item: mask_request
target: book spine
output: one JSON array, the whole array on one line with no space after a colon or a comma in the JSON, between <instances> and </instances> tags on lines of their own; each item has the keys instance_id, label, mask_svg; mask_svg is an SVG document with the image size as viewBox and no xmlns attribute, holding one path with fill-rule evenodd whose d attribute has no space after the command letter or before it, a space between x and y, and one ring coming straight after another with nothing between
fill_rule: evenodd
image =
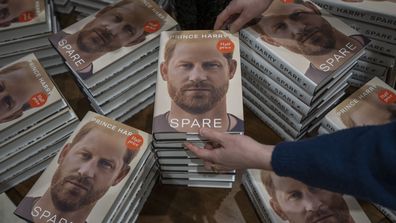
<instances>
[{"instance_id":1,"label":"book spine","mask_svg":"<svg viewBox=\"0 0 396 223\"><path fill-rule=\"evenodd\" d=\"M371 40L367 46L366 45L366 49L381 53L394 57L396 57L396 45L373 39L371 39Z\"/></svg>"},{"instance_id":2,"label":"book spine","mask_svg":"<svg viewBox=\"0 0 396 223\"><path fill-rule=\"evenodd\" d=\"M242 58L243 58L252 64L266 75L276 82L291 93L296 96L302 101L306 104L310 105L313 99L313 96L309 94L300 87L295 83L293 82L278 70L266 61L253 50L245 45L246 44L241 43L240 48L240 53Z\"/></svg>"},{"instance_id":3,"label":"book spine","mask_svg":"<svg viewBox=\"0 0 396 223\"><path fill-rule=\"evenodd\" d=\"M365 73L370 74L374 76L382 77L386 77L387 72L387 68L383 66L379 65L377 65L360 60L359 59L352 69L364 72Z\"/></svg>"},{"instance_id":4,"label":"book spine","mask_svg":"<svg viewBox=\"0 0 396 223\"><path fill-rule=\"evenodd\" d=\"M315 93L317 86L315 83L310 80L303 74L302 74L292 67L286 63L282 62L282 58L275 55L268 49L264 46L256 41L254 36L246 29L242 29L240 32L240 38L244 43L255 51L260 55L267 61L279 70L284 74L291 80L307 92L312 95Z\"/></svg>"},{"instance_id":5,"label":"book spine","mask_svg":"<svg viewBox=\"0 0 396 223\"><path fill-rule=\"evenodd\" d=\"M372 79L372 78L377 77L384 81L385 82L387 77L386 75L384 76L379 76L367 73L357 70L351 70L352 74L351 79L358 80L363 82L367 82Z\"/></svg>"},{"instance_id":6,"label":"book spine","mask_svg":"<svg viewBox=\"0 0 396 223\"><path fill-rule=\"evenodd\" d=\"M333 123L327 115L322 119L321 124L322 126L327 129L330 133L335 132L338 130L337 126L333 124Z\"/></svg>"},{"instance_id":7,"label":"book spine","mask_svg":"<svg viewBox=\"0 0 396 223\"><path fill-rule=\"evenodd\" d=\"M357 80L352 78L348 80L348 84L353 87L358 88L362 87L366 82L359 80Z\"/></svg>"},{"instance_id":8,"label":"book spine","mask_svg":"<svg viewBox=\"0 0 396 223\"><path fill-rule=\"evenodd\" d=\"M241 65L242 75L246 78L250 80L255 80L257 83L257 85L262 85L269 89L289 104L298 111L303 114L307 114L310 110L310 107L302 102L298 98L287 91L285 90L274 81L265 75L248 62L241 58Z\"/></svg>"},{"instance_id":9,"label":"book spine","mask_svg":"<svg viewBox=\"0 0 396 223\"><path fill-rule=\"evenodd\" d=\"M368 50L366 50L364 55L359 58L363 61L365 61L374 64L381 65L386 67L391 68L395 67L395 58L383 54Z\"/></svg>"},{"instance_id":10,"label":"book spine","mask_svg":"<svg viewBox=\"0 0 396 223\"><path fill-rule=\"evenodd\" d=\"M270 215L268 213L268 207L266 207L265 203L262 198L258 192L257 185L256 187L253 183L254 179L252 179L252 177L249 171L248 169L243 175L242 178L242 183L245 187L248 193L247 193L260 217L262 222L273 222L271 219Z\"/></svg>"},{"instance_id":11,"label":"book spine","mask_svg":"<svg viewBox=\"0 0 396 223\"><path fill-rule=\"evenodd\" d=\"M303 128L302 124L298 123L293 120L292 120L283 112L272 102L267 98L265 97L258 98L258 96L254 94L250 91L247 88L243 87L243 92L245 97L246 96L248 98L254 98L261 102L261 103L265 105L273 112L279 117L292 127L294 130L299 131Z\"/></svg>"},{"instance_id":12,"label":"book spine","mask_svg":"<svg viewBox=\"0 0 396 223\"><path fill-rule=\"evenodd\" d=\"M392 222L396 222L396 211L394 210L389 209L377 204L373 203L374 206L385 216Z\"/></svg>"},{"instance_id":13,"label":"book spine","mask_svg":"<svg viewBox=\"0 0 396 223\"><path fill-rule=\"evenodd\" d=\"M357 31L369 38L371 38L394 44L396 43L396 31L391 29L384 28L377 25L365 23L350 19L342 18L341 19L341 20Z\"/></svg>"},{"instance_id":14,"label":"book spine","mask_svg":"<svg viewBox=\"0 0 396 223\"><path fill-rule=\"evenodd\" d=\"M287 103L281 99L276 95L262 86L257 84L255 81L256 85L253 84L255 83L250 83L250 80L247 79L243 77L242 80L244 88L245 87L251 92L255 95L261 100L262 97L266 97L276 105L281 111L295 120L295 121L300 122L303 120L304 116L302 115Z\"/></svg>"},{"instance_id":15,"label":"book spine","mask_svg":"<svg viewBox=\"0 0 396 223\"><path fill-rule=\"evenodd\" d=\"M244 98L250 101L263 115L270 119L278 126L282 129L293 138L297 138L299 136L299 132L294 129L287 123L276 114L267 106L252 95L251 94L247 94L245 90L244 93ZM273 129L277 132L279 132L279 130L277 129Z\"/></svg>"},{"instance_id":16,"label":"book spine","mask_svg":"<svg viewBox=\"0 0 396 223\"><path fill-rule=\"evenodd\" d=\"M320 126L318 129L318 135L325 135L330 133L324 126Z\"/></svg>"},{"instance_id":17,"label":"book spine","mask_svg":"<svg viewBox=\"0 0 396 223\"><path fill-rule=\"evenodd\" d=\"M332 0L314 0L312 1L321 7L321 8L326 10L332 14L339 16L353 19L381 26L390 28L394 28L396 25L396 21L395 17L381 14L380 13L372 12L365 10L354 8L353 6L341 4L336 1Z\"/></svg>"},{"instance_id":18,"label":"book spine","mask_svg":"<svg viewBox=\"0 0 396 223\"><path fill-rule=\"evenodd\" d=\"M268 126L279 136L284 140L289 141L293 141L295 140L291 135L287 133L265 114L258 109L253 103L254 102L250 102L248 99L244 98L243 101L246 106L261 120Z\"/></svg>"}]
</instances>

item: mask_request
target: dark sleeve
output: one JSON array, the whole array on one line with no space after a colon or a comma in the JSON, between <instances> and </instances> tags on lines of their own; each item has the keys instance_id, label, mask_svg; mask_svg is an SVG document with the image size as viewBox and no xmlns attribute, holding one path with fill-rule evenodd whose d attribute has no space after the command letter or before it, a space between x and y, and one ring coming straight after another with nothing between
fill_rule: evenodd
<instances>
[{"instance_id":1,"label":"dark sleeve","mask_svg":"<svg viewBox=\"0 0 396 223\"><path fill-rule=\"evenodd\" d=\"M351 195L378 203L390 208L396 209L396 121L385 125L361 127L343 130L331 134L296 142L285 142L277 145L272 156L272 166L276 174L283 176L288 176L294 178L312 186L318 187L337 192Z\"/></svg>"}]
</instances>

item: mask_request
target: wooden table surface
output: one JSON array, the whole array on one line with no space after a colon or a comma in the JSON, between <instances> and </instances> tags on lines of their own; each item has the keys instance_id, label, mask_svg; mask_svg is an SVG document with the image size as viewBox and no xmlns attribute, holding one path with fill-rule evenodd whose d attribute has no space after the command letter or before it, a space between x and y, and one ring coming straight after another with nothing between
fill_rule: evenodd
<instances>
[{"instance_id":1,"label":"wooden table surface","mask_svg":"<svg viewBox=\"0 0 396 223\"><path fill-rule=\"evenodd\" d=\"M217 222L221 223L240 222L244 222L253 223L260 222L250 201L245 190L240 183L241 175L242 171L237 171L237 179L232 189L194 188L190 188L182 186L164 185L158 182L155 186L140 214L138 221L144 223L159 222L180 222L184 223L193 222L207 222L212 223ZM80 119L90 110L89 102L81 92L70 73L55 76L54 80ZM268 127L252 113L249 109L244 108L245 126L246 128L245 133L261 143L274 144L282 140ZM151 129L153 113L153 105L151 105L127 121L126 124L150 133ZM33 185L40 175L37 175L22 183L6 192L14 203L18 204ZM377 223L390 222L370 204L366 202L360 202L373 223Z\"/></svg>"}]
</instances>

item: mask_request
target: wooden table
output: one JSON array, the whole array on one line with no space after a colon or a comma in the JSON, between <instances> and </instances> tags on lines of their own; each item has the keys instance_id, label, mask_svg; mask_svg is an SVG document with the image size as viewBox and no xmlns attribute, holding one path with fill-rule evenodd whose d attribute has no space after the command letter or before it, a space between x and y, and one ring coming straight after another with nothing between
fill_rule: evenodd
<instances>
[{"instance_id":1,"label":"wooden table","mask_svg":"<svg viewBox=\"0 0 396 223\"><path fill-rule=\"evenodd\" d=\"M245 190L240 183L242 170L237 173L237 179L232 189L194 188L190 188L182 186L164 185L158 182L155 186L146 203L138 219L138 222L150 223L155 222L159 223L164 222L180 222L184 223L193 222L209 222L207 223L222 222L226 223L235 222L244 222L253 223L260 222L258 217L249 199ZM55 76L54 79L60 90L66 98L80 119L84 116L87 111L91 109L88 101L79 89L70 73ZM244 111L246 132L245 133L261 143L274 144L282 140L249 110L245 107ZM151 129L153 113L153 105L151 105L127 121L126 124L150 133ZM30 189L39 176L37 175L6 192L11 199L15 204L19 203ZM377 223L390 222L370 204L366 202L360 202L373 223Z\"/></svg>"}]
</instances>

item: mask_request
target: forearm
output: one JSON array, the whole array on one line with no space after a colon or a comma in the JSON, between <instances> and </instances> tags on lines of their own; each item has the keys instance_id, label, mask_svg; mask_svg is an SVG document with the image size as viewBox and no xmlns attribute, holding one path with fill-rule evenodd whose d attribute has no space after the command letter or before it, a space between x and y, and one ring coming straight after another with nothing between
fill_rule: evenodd
<instances>
[{"instance_id":1,"label":"forearm","mask_svg":"<svg viewBox=\"0 0 396 223\"><path fill-rule=\"evenodd\" d=\"M272 156L271 164L273 169L278 175L292 177L310 185L342 193L350 194L362 198L371 200L396 209L396 122L387 125L372 127L363 127L352 129L343 130L330 135L322 136L298 142L290 142L282 143L276 146Z\"/></svg>"}]
</instances>

